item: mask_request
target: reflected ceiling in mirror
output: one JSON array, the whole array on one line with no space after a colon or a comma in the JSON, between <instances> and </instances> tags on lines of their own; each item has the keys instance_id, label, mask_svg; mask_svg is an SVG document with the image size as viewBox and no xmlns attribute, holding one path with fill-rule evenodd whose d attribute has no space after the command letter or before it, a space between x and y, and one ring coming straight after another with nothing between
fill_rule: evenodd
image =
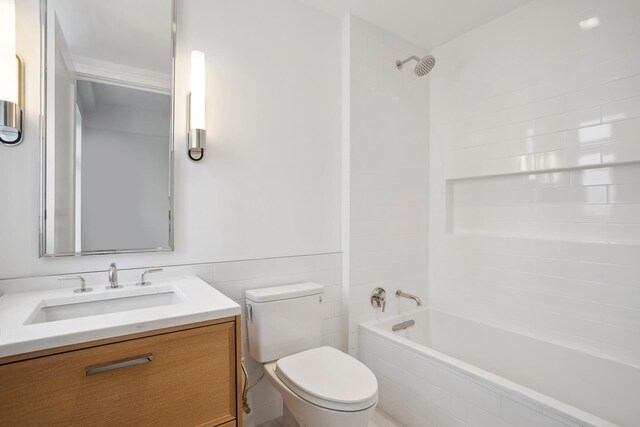
<instances>
[{"instance_id":1,"label":"reflected ceiling in mirror","mask_svg":"<svg viewBox=\"0 0 640 427\"><path fill-rule=\"evenodd\" d=\"M59 256L171 250L173 246L172 218L173 104L173 62L175 39L175 3L169 0L41 0L41 12L43 37L42 108L46 124L43 128L43 174L41 235L40 256Z\"/></svg>"}]
</instances>

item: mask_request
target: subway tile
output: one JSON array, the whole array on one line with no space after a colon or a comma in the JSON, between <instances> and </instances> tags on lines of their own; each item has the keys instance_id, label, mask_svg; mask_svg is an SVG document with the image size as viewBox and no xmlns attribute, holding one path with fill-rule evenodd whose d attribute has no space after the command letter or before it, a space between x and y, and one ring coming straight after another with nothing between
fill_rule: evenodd
<instances>
[{"instance_id":1,"label":"subway tile","mask_svg":"<svg viewBox=\"0 0 640 427\"><path fill-rule=\"evenodd\" d=\"M574 185L584 186L599 185L605 185L614 183L615 180L612 168L595 168L593 169L584 169L572 171L572 180Z\"/></svg>"},{"instance_id":2,"label":"subway tile","mask_svg":"<svg viewBox=\"0 0 640 427\"><path fill-rule=\"evenodd\" d=\"M259 278L249 279L242 280L243 288L244 291L254 289L262 288L294 283L296 282L291 275L277 276L273 275L267 275Z\"/></svg>"},{"instance_id":3,"label":"subway tile","mask_svg":"<svg viewBox=\"0 0 640 427\"><path fill-rule=\"evenodd\" d=\"M631 184L620 184L618 185L612 185L608 186L609 203L640 203L640 186Z\"/></svg>"},{"instance_id":4,"label":"subway tile","mask_svg":"<svg viewBox=\"0 0 640 427\"><path fill-rule=\"evenodd\" d=\"M601 124L603 125L590 126L566 132L567 144L570 146L580 146L603 142L612 139L612 124Z\"/></svg>"},{"instance_id":5,"label":"subway tile","mask_svg":"<svg viewBox=\"0 0 640 427\"><path fill-rule=\"evenodd\" d=\"M544 135L530 137L508 142L509 154L514 156L535 153L554 151L560 150L566 147L566 137L564 133L560 132Z\"/></svg>"},{"instance_id":6,"label":"subway tile","mask_svg":"<svg viewBox=\"0 0 640 427\"><path fill-rule=\"evenodd\" d=\"M570 166L570 158L569 153L565 150L554 151L535 154L535 161L536 169L541 171L549 169L555 169L566 168Z\"/></svg>"},{"instance_id":7,"label":"subway tile","mask_svg":"<svg viewBox=\"0 0 640 427\"><path fill-rule=\"evenodd\" d=\"M228 297L234 300L240 299L244 298L243 285L242 281L232 281L228 282L217 282L212 284L213 287Z\"/></svg>"},{"instance_id":8,"label":"subway tile","mask_svg":"<svg viewBox=\"0 0 640 427\"><path fill-rule=\"evenodd\" d=\"M290 276L293 283L305 282L307 281L314 282L327 287L338 285L341 283L342 279L340 270L325 270L321 271L312 271L314 272L295 274Z\"/></svg>"},{"instance_id":9,"label":"subway tile","mask_svg":"<svg viewBox=\"0 0 640 427\"><path fill-rule=\"evenodd\" d=\"M183 265L164 267L162 272L158 273L154 273L155 277L174 277L182 275L195 275L208 283L213 283L214 279L214 275L213 272L215 264L209 264L203 264ZM136 275L138 275L137 281L140 277L139 275L144 270L140 270Z\"/></svg>"},{"instance_id":10,"label":"subway tile","mask_svg":"<svg viewBox=\"0 0 640 427\"><path fill-rule=\"evenodd\" d=\"M602 106L602 119L603 123L613 122L623 120L640 117L640 96L628 99L609 103Z\"/></svg>"},{"instance_id":11,"label":"subway tile","mask_svg":"<svg viewBox=\"0 0 640 427\"><path fill-rule=\"evenodd\" d=\"M325 301L329 302L336 301L340 301L341 297L341 287L339 286L327 286L329 287L325 287Z\"/></svg>"},{"instance_id":12,"label":"subway tile","mask_svg":"<svg viewBox=\"0 0 640 427\"><path fill-rule=\"evenodd\" d=\"M482 167L483 174L490 175L516 173L531 171L535 169L535 155L523 155L519 156L509 157L497 159L487 159L483 162Z\"/></svg>"},{"instance_id":13,"label":"subway tile","mask_svg":"<svg viewBox=\"0 0 640 427\"><path fill-rule=\"evenodd\" d=\"M612 243L633 243L640 244L640 224L636 223L632 224L607 224L607 240Z\"/></svg>"},{"instance_id":14,"label":"subway tile","mask_svg":"<svg viewBox=\"0 0 640 427\"><path fill-rule=\"evenodd\" d=\"M289 257L273 259L269 268L269 274L278 276L292 274L308 273L314 271L315 267L315 261L313 256L303 256L299 257Z\"/></svg>"},{"instance_id":15,"label":"subway tile","mask_svg":"<svg viewBox=\"0 0 640 427\"><path fill-rule=\"evenodd\" d=\"M589 204L598 204L607 203L607 186L596 186L565 188L550 188L538 189L536 192L536 201L541 204L548 203L555 203L560 204L565 203L580 204L584 205Z\"/></svg>"},{"instance_id":16,"label":"subway tile","mask_svg":"<svg viewBox=\"0 0 640 427\"><path fill-rule=\"evenodd\" d=\"M329 270L336 270L341 268L342 264L342 253L335 253L331 254L316 255L314 258L314 267L316 271Z\"/></svg>"},{"instance_id":17,"label":"subway tile","mask_svg":"<svg viewBox=\"0 0 640 427\"><path fill-rule=\"evenodd\" d=\"M572 110L597 106L631 97L640 95L640 75L630 77L571 93L567 95L567 109Z\"/></svg>"},{"instance_id":18,"label":"subway tile","mask_svg":"<svg viewBox=\"0 0 640 427\"><path fill-rule=\"evenodd\" d=\"M591 108L573 111L549 117L539 119L535 121L535 135L540 135L592 126L600 124L601 116L601 110L599 106L594 108Z\"/></svg>"},{"instance_id":19,"label":"subway tile","mask_svg":"<svg viewBox=\"0 0 640 427\"><path fill-rule=\"evenodd\" d=\"M269 276L272 264L271 265L271 260L257 260L239 261L216 263L213 268L214 281L218 282L222 282L246 279L250 279Z\"/></svg>"},{"instance_id":20,"label":"subway tile","mask_svg":"<svg viewBox=\"0 0 640 427\"><path fill-rule=\"evenodd\" d=\"M583 128L566 132L566 137L568 146L575 147L592 144L616 143L618 144L638 142L638 132L640 132L640 120L636 118L628 120L625 120L593 126Z\"/></svg>"},{"instance_id":21,"label":"subway tile","mask_svg":"<svg viewBox=\"0 0 640 427\"><path fill-rule=\"evenodd\" d=\"M640 204L617 204L613 205L606 205L609 210L608 218L611 223L620 224L633 224L637 225L639 221L640 215Z\"/></svg>"},{"instance_id":22,"label":"subway tile","mask_svg":"<svg viewBox=\"0 0 640 427\"><path fill-rule=\"evenodd\" d=\"M564 96L557 97L531 103L507 110L507 116L510 122L521 122L558 114L565 112L566 106L566 97Z\"/></svg>"},{"instance_id":23,"label":"subway tile","mask_svg":"<svg viewBox=\"0 0 640 427\"><path fill-rule=\"evenodd\" d=\"M640 161L640 145L639 141L634 143L620 143L604 144L601 146L602 154L602 163L636 162Z\"/></svg>"}]
</instances>

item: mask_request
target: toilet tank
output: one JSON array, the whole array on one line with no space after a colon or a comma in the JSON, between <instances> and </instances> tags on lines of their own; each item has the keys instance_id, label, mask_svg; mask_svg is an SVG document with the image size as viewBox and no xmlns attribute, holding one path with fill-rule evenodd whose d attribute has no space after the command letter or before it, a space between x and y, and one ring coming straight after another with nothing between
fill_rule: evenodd
<instances>
[{"instance_id":1,"label":"toilet tank","mask_svg":"<svg viewBox=\"0 0 640 427\"><path fill-rule=\"evenodd\" d=\"M315 283L308 282L302 283L265 288L246 291L247 321L250 356L258 362L270 362L295 353L317 347L321 345L322 327L322 300L324 287Z\"/></svg>"}]
</instances>

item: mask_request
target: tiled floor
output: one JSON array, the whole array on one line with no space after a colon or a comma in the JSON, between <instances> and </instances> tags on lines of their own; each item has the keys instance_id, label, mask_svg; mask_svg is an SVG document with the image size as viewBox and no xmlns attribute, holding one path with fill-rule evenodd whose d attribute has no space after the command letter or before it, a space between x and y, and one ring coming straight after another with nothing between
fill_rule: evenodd
<instances>
[{"instance_id":1,"label":"tiled floor","mask_svg":"<svg viewBox=\"0 0 640 427\"><path fill-rule=\"evenodd\" d=\"M400 425L394 422L385 414L378 410L377 409L369 422L368 427L401 427ZM259 427L282 427L282 418L279 418L260 425Z\"/></svg>"},{"instance_id":2,"label":"tiled floor","mask_svg":"<svg viewBox=\"0 0 640 427\"><path fill-rule=\"evenodd\" d=\"M369 422L368 427L402 427L401 425L395 422L385 414L379 410L376 410Z\"/></svg>"}]
</instances>

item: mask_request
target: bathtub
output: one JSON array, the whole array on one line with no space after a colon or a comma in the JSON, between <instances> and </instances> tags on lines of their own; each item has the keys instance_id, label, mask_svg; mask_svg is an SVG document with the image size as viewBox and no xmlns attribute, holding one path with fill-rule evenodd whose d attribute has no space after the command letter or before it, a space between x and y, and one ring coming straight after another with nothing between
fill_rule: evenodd
<instances>
[{"instance_id":1,"label":"bathtub","mask_svg":"<svg viewBox=\"0 0 640 427\"><path fill-rule=\"evenodd\" d=\"M640 367L620 363L561 345L443 312L426 308L359 325L359 357L377 376L379 383L379 408L407 426L557 427L570 426L640 426ZM403 322L407 327L394 332L392 327Z\"/></svg>"}]
</instances>

